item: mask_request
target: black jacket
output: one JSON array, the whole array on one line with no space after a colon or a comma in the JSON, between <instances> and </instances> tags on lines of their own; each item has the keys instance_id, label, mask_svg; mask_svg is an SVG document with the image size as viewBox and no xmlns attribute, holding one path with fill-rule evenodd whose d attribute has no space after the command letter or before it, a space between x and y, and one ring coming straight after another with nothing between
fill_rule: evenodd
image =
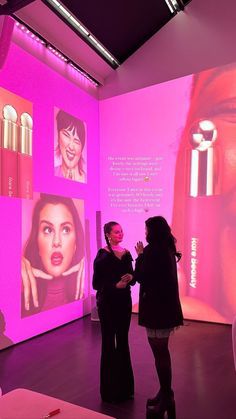
<instances>
[{"instance_id":1,"label":"black jacket","mask_svg":"<svg viewBox=\"0 0 236 419\"><path fill-rule=\"evenodd\" d=\"M130 252L125 252L121 259L117 257L112 253L107 251L104 249L100 249L94 261L93 286L94 289L97 290L97 303L110 302L130 298L130 285L134 285L135 281L133 279L131 282L126 288L122 289L116 288L116 284L120 281L121 277L122 276L127 273L133 274L132 259Z\"/></svg>"},{"instance_id":2,"label":"black jacket","mask_svg":"<svg viewBox=\"0 0 236 419\"><path fill-rule=\"evenodd\" d=\"M144 252L136 258L135 274L134 278L140 283L139 308L139 324L146 327L156 329L163 329L178 326L183 324L183 316L179 296L177 275L176 260L174 252L166 246L161 248L157 246L148 245L144 248Z\"/></svg>"}]
</instances>

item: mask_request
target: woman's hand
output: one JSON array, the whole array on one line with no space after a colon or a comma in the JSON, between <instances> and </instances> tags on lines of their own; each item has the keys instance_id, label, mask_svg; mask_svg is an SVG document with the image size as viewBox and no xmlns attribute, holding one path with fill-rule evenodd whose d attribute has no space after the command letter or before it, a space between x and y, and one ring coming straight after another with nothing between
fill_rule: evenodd
<instances>
[{"instance_id":1,"label":"woman's hand","mask_svg":"<svg viewBox=\"0 0 236 419\"><path fill-rule=\"evenodd\" d=\"M47 280L51 280L53 278L52 276L47 274L40 270L32 267L30 262L29 261L29 260L24 257L22 257L21 266L21 272L24 291L24 300L25 310L29 312L30 306L30 297L32 294L32 298L34 307L38 308L39 307L38 298L38 293L37 289L36 278L39 277Z\"/></svg>"},{"instance_id":2,"label":"woman's hand","mask_svg":"<svg viewBox=\"0 0 236 419\"><path fill-rule=\"evenodd\" d=\"M126 274L125 274L121 277L121 281L125 282L127 284L132 281L133 277L133 275L128 273Z\"/></svg>"},{"instance_id":3,"label":"woman's hand","mask_svg":"<svg viewBox=\"0 0 236 419\"><path fill-rule=\"evenodd\" d=\"M75 300L82 299L84 295L84 257L83 257L80 262L69 269L62 274L62 276L67 276L73 273L77 272L76 290L75 295Z\"/></svg>"},{"instance_id":4,"label":"woman's hand","mask_svg":"<svg viewBox=\"0 0 236 419\"><path fill-rule=\"evenodd\" d=\"M127 284L127 282L126 282L121 279L120 281L116 283L116 288L121 289L122 289L126 288Z\"/></svg>"},{"instance_id":5,"label":"woman's hand","mask_svg":"<svg viewBox=\"0 0 236 419\"><path fill-rule=\"evenodd\" d=\"M116 284L116 288L122 289L127 288L125 287L129 284L128 283L132 281L133 277L133 275L128 273L122 276L120 281Z\"/></svg>"},{"instance_id":6,"label":"woman's hand","mask_svg":"<svg viewBox=\"0 0 236 419\"><path fill-rule=\"evenodd\" d=\"M135 249L137 253L137 255L139 255L143 253L144 247L142 242L140 241L138 241L135 247Z\"/></svg>"}]
</instances>

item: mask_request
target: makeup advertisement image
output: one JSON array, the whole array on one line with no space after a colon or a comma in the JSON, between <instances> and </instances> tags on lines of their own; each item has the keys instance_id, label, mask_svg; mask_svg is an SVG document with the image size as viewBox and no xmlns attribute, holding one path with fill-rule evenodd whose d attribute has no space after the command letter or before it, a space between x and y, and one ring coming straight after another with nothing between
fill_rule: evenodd
<instances>
[{"instance_id":1,"label":"makeup advertisement image","mask_svg":"<svg viewBox=\"0 0 236 419\"><path fill-rule=\"evenodd\" d=\"M55 140L54 163L54 172L55 176L59 176L71 180L82 183L86 183L87 172L86 161L87 161L86 156L87 143L86 138L86 126L84 122L77 118L60 109L54 108L55 121L54 124Z\"/></svg>"},{"instance_id":2,"label":"makeup advertisement image","mask_svg":"<svg viewBox=\"0 0 236 419\"><path fill-rule=\"evenodd\" d=\"M218 322L231 322L236 312L235 273L234 257L236 250L235 232L236 226L236 193L236 178L235 163L236 147L235 143L236 117L235 97L236 91L236 64L231 64L226 66L216 68L194 75L192 80L188 114L178 150L175 175L175 186L173 210L173 227L183 249L183 256L180 273L180 282L183 287L186 310L192 318L196 316ZM181 182L181 178L186 178L186 183ZM189 160L185 164L187 152Z\"/></svg>"},{"instance_id":3,"label":"makeup advertisement image","mask_svg":"<svg viewBox=\"0 0 236 419\"><path fill-rule=\"evenodd\" d=\"M101 182L102 216L105 221L112 211L114 219L119 219L127 233L126 240L130 249L139 240L144 240L142 229L146 218L157 215L163 215L169 222L177 239L177 247L183 256L178 265L178 278L182 305L185 318L225 323L231 323L236 311L235 277L236 277L234 258L236 253L236 206L235 202L236 179L235 164L236 146L235 139L236 119L235 115L236 65L232 64L121 95L101 102L101 145L103 152L101 156ZM133 311L138 311L138 295L136 287L133 291Z\"/></svg>"},{"instance_id":4,"label":"makeup advertisement image","mask_svg":"<svg viewBox=\"0 0 236 419\"><path fill-rule=\"evenodd\" d=\"M85 90L48 65L48 61L58 68L58 57L54 57L48 49L45 55L45 47L30 36L30 45L43 53L44 61L39 59L14 42L10 43L8 54L1 70L0 105L0 204L1 208L0 227L0 258L1 262L0 285L0 310L3 315L1 349L23 341L90 314L91 308L91 271L92 257L97 252L96 243L93 239L96 229L96 212L99 207L98 166L99 144L98 101ZM14 30L20 42L28 42L28 35L15 25ZM67 71L75 72L69 66Z\"/></svg>"},{"instance_id":5,"label":"makeup advertisement image","mask_svg":"<svg viewBox=\"0 0 236 419\"><path fill-rule=\"evenodd\" d=\"M84 259L85 255L83 201L61 196L41 194L34 193L34 200L30 203L26 200L22 202L22 235L24 238L22 259L21 263L22 283L22 298L21 305L22 317L28 316L60 306L81 299L85 297L85 283Z\"/></svg>"},{"instance_id":6,"label":"makeup advertisement image","mask_svg":"<svg viewBox=\"0 0 236 419\"><path fill-rule=\"evenodd\" d=\"M93 2L54 0L1 0L0 5L0 419L71 419L236 419L235 375L236 369L236 58L235 49L236 27L236 0L169 0Z\"/></svg>"},{"instance_id":7,"label":"makeup advertisement image","mask_svg":"<svg viewBox=\"0 0 236 419\"><path fill-rule=\"evenodd\" d=\"M0 87L0 108L1 118L0 151L0 157L1 161L0 166L1 174L0 172L1 183L0 187L1 195L12 197L25 198L32 199L33 187L32 147L33 125L32 108L32 104L24 99Z\"/></svg>"}]
</instances>

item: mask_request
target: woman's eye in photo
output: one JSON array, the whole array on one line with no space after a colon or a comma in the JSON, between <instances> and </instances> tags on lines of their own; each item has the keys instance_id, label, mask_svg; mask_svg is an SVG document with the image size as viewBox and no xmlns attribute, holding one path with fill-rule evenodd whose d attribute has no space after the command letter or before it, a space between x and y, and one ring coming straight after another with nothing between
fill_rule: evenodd
<instances>
[{"instance_id":1,"label":"woman's eye in photo","mask_svg":"<svg viewBox=\"0 0 236 419\"><path fill-rule=\"evenodd\" d=\"M62 130L62 133L64 136L69 138L70 137L70 133L66 130Z\"/></svg>"},{"instance_id":2,"label":"woman's eye in photo","mask_svg":"<svg viewBox=\"0 0 236 419\"><path fill-rule=\"evenodd\" d=\"M81 142L79 138L75 138L74 141L76 144L81 145Z\"/></svg>"},{"instance_id":3,"label":"woman's eye in photo","mask_svg":"<svg viewBox=\"0 0 236 419\"><path fill-rule=\"evenodd\" d=\"M68 226L64 226L62 231L64 232L62 233L69 234L71 230L72 229Z\"/></svg>"},{"instance_id":4,"label":"woman's eye in photo","mask_svg":"<svg viewBox=\"0 0 236 419\"><path fill-rule=\"evenodd\" d=\"M43 228L43 232L46 234L51 234L53 230L50 226L46 226Z\"/></svg>"}]
</instances>

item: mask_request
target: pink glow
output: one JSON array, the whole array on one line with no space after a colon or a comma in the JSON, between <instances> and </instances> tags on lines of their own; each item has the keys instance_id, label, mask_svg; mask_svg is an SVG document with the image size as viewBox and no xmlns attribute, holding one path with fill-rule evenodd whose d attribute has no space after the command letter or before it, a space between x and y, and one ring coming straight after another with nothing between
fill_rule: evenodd
<instances>
[{"instance_id":1,"label":"pink glow","mask_svg":"<svg viewBox=\"0 0 236 419\"><path fill-rule=\"evenodd\" d=\"M235 110L234 105L236 64L232 63L225 66L214 68L200 73L101 101L100 106L101 146L103 152L101 156L101 191L102 223L113 220L121 224L125 233L124 244L136 258L134 246L140 239L145 242L144 231L144 221L151 216L163 215L172 226L177 239L177 249L184 253L178 265L181 300L185 318L223 323L231 323L236 312L235 285L235 193ZM197 184L197 193L191 194L188 185ZM137 288L133 293L133 303L138 302ZM199 152L199 133L203 148ZM202 129L203 121L207 122L208 128Z\"/></svg>"},{"instance_id":2,"label":"pink glow","mask_svg":"<svg viewBox=\"0 0 236 419\"><path fill-rule=\"evenodd\" d=\"M185 121L189 100L189 88L191 81L191 76L183 78L112 98L100 101L101 148L103 152L101 156L101 186L102 223L108 222L111 218L120 223L124 230L124 240L123 245L128 248L135 259L136 255L134 247L138 239L145 242L144 231L144 222L147 218L158 214L164 216L171 222L173 199L173 184L175 168L176 155L181 134ZM113 175L112 162L109 157L133 158L146 157L150 158L151 166L161 166L161 170L156 173L152 172L148 181L144 179L150 172L143 172L143 179L136 181L123 181L121 177ZM160 202L152 207L145 206L140 200L140 196L136 196L138 204L134 211L131 207L112 207L108 194L113 188L125 188L125 192L133 195L132 188L146 188L146 193L153 193L154 198L157 193L161 193ZM133 303L138 302L138 287L134 287L133 292ZM134 164L138 164L138 171L141 165L133 160L131 161L132 173L136 172ZM123 167L126 173L129 167L126 159ZM160 192L152 192L152 188L161 188ZM159 164L153 159L157 157L162 159ZM134 195L130 202L134 205Z\"/></svg>"},{"instance_id":3,"label":"pink glow","mask_svg":"<svg viewBox=\"0 0 236 419\"><path fill-rule=\"evenodd\" d=\"M97 85L85 75L81 72L73 67L64 59L63 54L59 54L51 45L48 46L38 38L32 33L27 30L27 28L17 23L16 23L14 27L13 38L15 42L35 56L44 62L49 66L54 69L65 77L77 84L78 84L90 93L93 93L93 95L97 95Z\"/></svg>"},{"instance_id":4,"label":"pink glow","mask_svg":"<svg viewBox=\"0 0 236 419\"><path fill-rule=\"evenodd\" d=\"M99 152L98 135L98 101L91 96L41 62L12 43L10 47L7 59L1 73L1 86L9 91L33 104L34 125L33 132L33 187L34 191L68 196L85 202L85 209L86 231L89 229L91 236L95 236L95 213L99 206L99 177L97 156ZM1 259L1 279L0 308L5 316L6 326L6 335L15 342L21 341L70 321L88 313L90 309L90 299L80 300L24 319L20 319L20 303L21 285L20 270L22 234L21 229L21 220L22 214L21 199L17 198L11 199L1 196L0 200L1 208L1 217L0 224L2 233L0 237ZM87 185L54 176L54 107L60 108L84 121L87 127ZM90 240L88 235L86 245L87 259L85 264L86 276L86 282L90 274L90 263L96 251L96 243ZM37 48L42 49L42 45L37 42ZM87 296L90 291L86 288Z\"/></svg>"},{"instance_id":5,"label":"pink glow","mask_svg":"<svg viewBox=\"0 0 236 419\"><path fill-rule=\"evenodd\" d=\"M14 27L14 20L9 17L4 16L0 16L0 69L4 64L7 55L10 44L13 31Z\"/></svg>"}]
</instances>

